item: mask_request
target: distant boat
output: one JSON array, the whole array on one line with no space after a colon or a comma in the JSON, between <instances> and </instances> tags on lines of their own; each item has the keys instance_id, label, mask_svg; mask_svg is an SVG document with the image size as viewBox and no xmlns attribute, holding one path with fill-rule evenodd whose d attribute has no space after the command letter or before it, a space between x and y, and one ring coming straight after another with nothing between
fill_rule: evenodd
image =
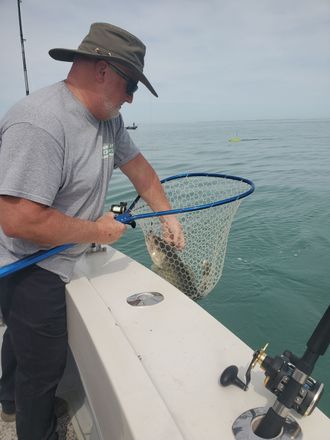
<instances>
[{"instance_id":1,"label":"distant boat","mask_svg":"<svg viewBox=\"0 0 330 440\"><path fill-rule=\"evenodd\" d=\"M127 129L130 130L128 129L134 130L138 128L138 127L133 121L133 125L125 127L127 128L125 129Z\"/></svg>"}]
</instances>

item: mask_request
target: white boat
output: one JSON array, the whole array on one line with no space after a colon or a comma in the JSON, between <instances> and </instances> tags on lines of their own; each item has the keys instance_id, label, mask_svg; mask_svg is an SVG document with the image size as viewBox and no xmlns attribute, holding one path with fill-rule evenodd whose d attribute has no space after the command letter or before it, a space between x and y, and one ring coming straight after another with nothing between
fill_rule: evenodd
<instances>
[{"instance_id":1,"label":"white boat","mask_svg":"<svg viewBox=\"0 0 330 440\"><path fill-rule=\"evenodd\" d=\"M58 393L69 401L73 424L78 440L234 440L232 425L240 415L253 408L272 406L276 398L263 386L264 374L260 368L253 369L250 387L246 392L234 386L222 387L219 383L220 374L228 365L235 364L239 366L239 375L243 378L254 351L194 302L176 288L142 265L110 247L106 247L105 251L86 255L77 267L73 281L67 287L67 300L69 343L74 360L69 357L69 364ZM301 428L304 440L329 439L330 419L316 408L310 417L295 416ZM251 429L245 439L258 439Z\"/></svg>"}]
</instances>

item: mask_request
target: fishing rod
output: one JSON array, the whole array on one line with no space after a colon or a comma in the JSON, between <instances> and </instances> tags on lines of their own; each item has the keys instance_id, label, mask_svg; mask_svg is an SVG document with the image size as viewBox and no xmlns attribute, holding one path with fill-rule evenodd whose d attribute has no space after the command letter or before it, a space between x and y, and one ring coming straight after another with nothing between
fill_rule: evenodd
<instances>
[{"instance_id":1,"label":"fishing rod","mask_svg":"<svg viewBox=\"0 0 330 440\"><path fill-rule=\"evenodd\" d=\"M20 33L20 38L22 54L22 58L24 75L25 85L26 95L29 95L29 89L28 78L26 61L24 44L26 40L24 39L23 34L22 22L20 4L23 0L17 0L18 12L19 25Z\"/></svg>"}]
</instances>

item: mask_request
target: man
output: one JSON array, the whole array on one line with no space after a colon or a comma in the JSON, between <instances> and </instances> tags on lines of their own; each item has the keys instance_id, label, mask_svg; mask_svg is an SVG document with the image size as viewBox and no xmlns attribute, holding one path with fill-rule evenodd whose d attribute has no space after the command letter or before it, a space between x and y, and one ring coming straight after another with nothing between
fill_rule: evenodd
<instances>
[{"instance_id":1,"label":"man","mask_svg":"<svg viewBox=\"0 0 330 440\"><path fill-rule=\"evenodd\" d=\"M156 173L134 144L125 129L119 110L124 103L132 103L139 80L157 97L156 92L143 73L145 46L140 40L126 31L110 24L95 22L77 50L53 49L48 53L56 60L74 62L66 80L36 92L20 101L5 116L0 126L0 265L4 265L31 254L39 249L67 243L78 243L73 248L0 280L0 304L7 328L2 345L2 377L0 383L0 398L4 420L15 414L18 440L57 440L54 396L65 365L67 341L65 300L65 284L70 281L75 262L86 251L89 243L113 243L121 237L126 227L115 219L112 213L103 214L104 203L109 181L114 167L119 167L130 179L137 191L154 210L165 210L171 208ZM163 219L167 239L181 249L184 244L182 229L173 215Z\"/></svg>"}]
</instances>

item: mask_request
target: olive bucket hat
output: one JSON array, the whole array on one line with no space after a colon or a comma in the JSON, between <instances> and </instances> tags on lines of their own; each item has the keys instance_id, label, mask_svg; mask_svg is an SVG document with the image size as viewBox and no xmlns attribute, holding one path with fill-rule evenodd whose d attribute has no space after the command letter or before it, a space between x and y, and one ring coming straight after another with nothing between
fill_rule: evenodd
<instances>
[{"instance_id":1,"label":"olive bucket hat","mask_svg":"<svg viewBox=\"0 0 330 440\"><path fill-rule=\"evenodd\" d=\"M54 48L49 51L49 55L55 60L72 62L76 55L86 56L113 62L121 64L129 68L132 72L134 79L142 82L150 91L154 96L158 97L156 92L148 80L143 74L144 60L146 49L145 45L136 37L125 30L108 23L93 23L88 34L83 40L77 50L73 49Z\"/></svg>"}]
</instances>

